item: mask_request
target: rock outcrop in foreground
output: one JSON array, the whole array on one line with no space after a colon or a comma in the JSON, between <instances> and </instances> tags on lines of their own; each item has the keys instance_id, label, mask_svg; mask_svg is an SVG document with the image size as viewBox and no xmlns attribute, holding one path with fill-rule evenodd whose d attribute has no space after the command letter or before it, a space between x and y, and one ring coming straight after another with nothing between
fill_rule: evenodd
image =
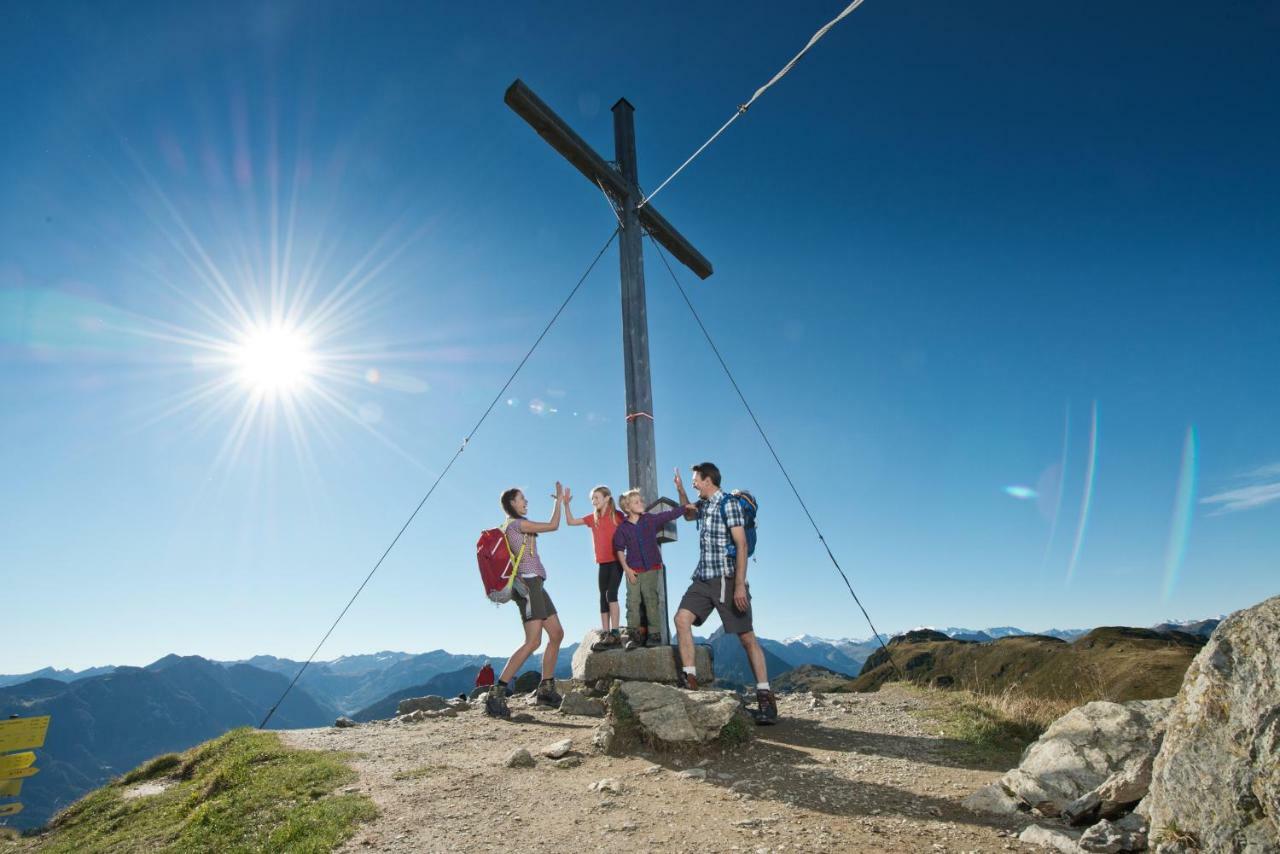
<instances>
[{"instance_id":1,"label":"rock outcrop in foreground","mask_svg":"<svg viewBox=\"0 0 1280 854\"><path fill-rule=\"evenodd\" d=\"M618 682L613 686L606 701L607 716L596 732L594 744L605 752L616 753L641 745L660 750L696 750L710 745L731 746L747 741L752 737L755 725L744 709L738 695L729 691L685 691L671 686L646 682Z\"/></svg>"},{"instance_id":2,"label":"rock outcrop in foreground","mask_svg":"<svg viewBox=\"0 0 1280 854\"><path fill-rule=\"evenodd\" d=\"M964 804L975 811L1009 814L1028 811L1057 824L1028 827L1020 836L1021 841L1064 852L1134 852L1153 848L1160 854L1203 852L1246 854L1280 851L1280 596L1223 620L1189 668L1177 697L1168 700L1086 704L1059 718L1024 754L1019 767L965 799Z\"/></svg>"},{"instance_id":3,"label":"rock outcrop in foreground","mask_svg":"<svg viewBox=\"0 0 1280 854\"><path fill-rule=\"evenodd\" d=\"M1280 852L1280 599L1280 595L1223 620L1189 668L1182 688L1167 719L1164 744L1154 764L1150 794L1140 809L1150 820L1153 842L1162 843L1159 850L1183 851L1195 846L1206 852Z\"/></svg>"}]
</instances>

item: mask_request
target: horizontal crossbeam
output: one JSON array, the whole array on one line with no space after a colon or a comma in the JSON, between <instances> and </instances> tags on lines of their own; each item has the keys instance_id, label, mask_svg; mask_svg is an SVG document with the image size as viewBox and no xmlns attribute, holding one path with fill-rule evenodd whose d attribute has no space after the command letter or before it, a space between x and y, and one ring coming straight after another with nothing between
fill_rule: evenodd
<instances>
[{"instance_id":1,"label":"horizontal crossbeam","mask_svg":"<svg viewBox=\"0 0 1280 854\"><path fill-rule=\"evenodd\" d=\"M630 196L638 206L644 195L597 153L518 78L508 88L504 97L505 103L526 121L546 141L594 185L599 185L616 198L624 201ZM639 209L638 214L644 228L677 259L703 280L714 272L711 263L650 204Z\"/></svg>"}]
</instances>

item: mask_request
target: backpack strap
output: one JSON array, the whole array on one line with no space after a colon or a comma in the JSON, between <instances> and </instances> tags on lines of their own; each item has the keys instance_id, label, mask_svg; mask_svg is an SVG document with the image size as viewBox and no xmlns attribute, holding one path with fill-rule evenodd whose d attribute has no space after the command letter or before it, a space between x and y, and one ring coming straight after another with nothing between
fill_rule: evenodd
<instances>
[{"instance_id":1,"label":"backpack strap","mask_svg":"<svg viewBox=\"0 0 1280 854\"><path fill-rule=\"evenodd\" d=\"M506 537L506 530L509 524L513 520L507 519L498 527L503 533L503 540L508 550L509 559L513 559L513 570L506 586L511 588L518 573L518 567L527 545L527 535L522 541L518 554L512 555L510 544Z\"/></svg>"}]
</instances>

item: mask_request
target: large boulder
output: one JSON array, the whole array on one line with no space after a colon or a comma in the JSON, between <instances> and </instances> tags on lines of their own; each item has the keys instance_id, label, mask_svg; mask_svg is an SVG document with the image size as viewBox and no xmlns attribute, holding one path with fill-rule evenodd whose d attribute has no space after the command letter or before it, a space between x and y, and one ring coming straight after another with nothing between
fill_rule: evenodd
<instances>
[{"instance_id":1,"label":"large boulder","mask_svg":"<svg viewBox=\"0 0 1280 854\"><path fill-rule=\"evenodd\" d=\"M1163 745L1154 763L1150 792L1141 809L1150 819L1151 843L1178 837L1194 839L1203 851L1257 852L1280 851L1280 599L1279 595L1229 617L1220 624L1190 666L1169 717Z\"/></svg>"},{"instance_id":2,"label":"large boulder","mask_svg":"<svg viewBox=\"0 0 1280 854\"><path fill-rule=\"evenodd\" d=\"M602 652L592 652L591 645L599 641L601 634L600 629L592 629L587 634L572 658L572 677L587 684L602 679L616 679L673 684L677 682L677 649L671 646L647 647L628 651L618 647ZM711 650L706 645L698 645L695 649L695 663L699 684L710 684L714 679Z\"/></svg>"},{"instance_id":3,"label":"large boulder","mask_svg":"<svg viewBox=\"0 0 1280 854\"><path fill-rule=\"evenodd\" d=\"M1078 824L1091 820L1099 814L1114 815L1143 797L1149 777L1151 764L1160 744L1164 719L1173 703L1172 699L1117 702L1095 701L1076 708L1054 721L1038 740L1027 748L1019 765L998 781L1007 792L1044 814L1054 816L1061 814Z\"/></svg>"},{"instance_id":4,"label":"large boulder","mask_svg":"<svg viewBox=\"0 0 1280 854\"><path fill-rule=\"evenodd\" d=\"M737 695L729 691L687 691L667 685L645 682L618 682L611 691L607 701L608 715L598 734L596 745L609 752L618 753L639 743L656 749L696 749L715 743L727 746L745 741L752 736L754 726Z\"/></svg>"}]
</instances>

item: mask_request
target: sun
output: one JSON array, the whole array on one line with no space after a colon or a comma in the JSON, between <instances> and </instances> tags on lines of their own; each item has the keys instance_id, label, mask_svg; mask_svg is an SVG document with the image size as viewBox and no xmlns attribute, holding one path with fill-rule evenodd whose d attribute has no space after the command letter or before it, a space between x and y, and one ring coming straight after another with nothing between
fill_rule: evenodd
<instances>
[{"instance_id":1,"label":"sun","mask_svg":"<svg viewBox=\"0 0 1280 854\"><path fill-rule=\"evenodd\" d=\"M250 390L260 395L270 397L294 394L306 387L316 371L316 357L307 336L300 331L283 326L254 327L245 333L232 353L238 379Z\"/></svg>"}]
</instances>

